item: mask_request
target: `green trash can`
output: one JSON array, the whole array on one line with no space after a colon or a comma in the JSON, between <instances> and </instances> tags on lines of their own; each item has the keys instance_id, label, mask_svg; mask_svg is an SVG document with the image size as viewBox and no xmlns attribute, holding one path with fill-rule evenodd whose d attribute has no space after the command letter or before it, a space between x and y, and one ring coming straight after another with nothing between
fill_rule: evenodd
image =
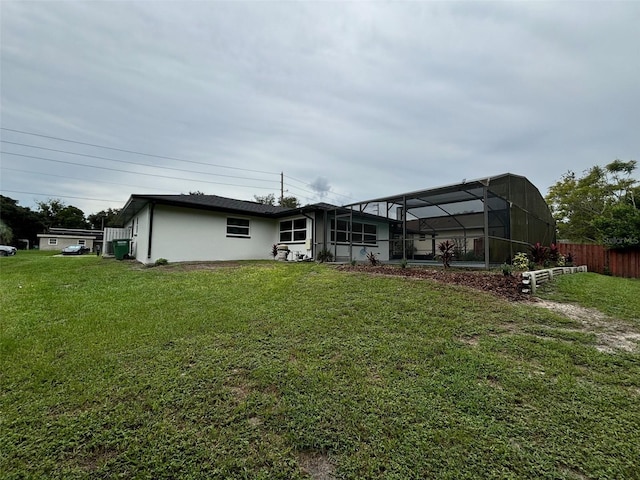
<instances>
[{"instance_id":1,"label":"green trash can","mask_svg":"<svg viewBox=\"0 0 640 480\"><path fill-rule=\"evenodd\" d=\"M115 258L118 260L122 260L129 254L129 249L130 239L117 239L112 241Z\"/></svg>"}]
</instances>

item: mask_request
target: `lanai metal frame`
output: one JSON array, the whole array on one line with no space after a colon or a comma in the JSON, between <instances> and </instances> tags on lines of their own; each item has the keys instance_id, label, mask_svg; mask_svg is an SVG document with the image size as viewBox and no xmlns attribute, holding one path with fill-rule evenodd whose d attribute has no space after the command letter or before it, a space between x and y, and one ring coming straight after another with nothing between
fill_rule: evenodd
<instances>
[{"instance_id":1,"label":"lanai metal frame","mask_svg":"<svg viewBox=\"0 0 640 480\"><path fill-rule=\"evenodd\" d=\"M511 257L518 251L525 250L528 246L537 241L549 243L555 239L555 223L548 207L536 187L524 177L507 173L501 175L472 180L450 185L373 199L343 206L353 211L377 215L401 223L402 258L407 261L408 223L417 223L419 232L433 230L435 239L436 228L432 225L445 218L464 232L466 242L466 231L473 229L482 229L485 268L489 268L492 261L500 263L506 259L497 260L499 255ZM465 225L462 218L471 214L482 217L482 225Z\"/></svg>"}]
</instances>

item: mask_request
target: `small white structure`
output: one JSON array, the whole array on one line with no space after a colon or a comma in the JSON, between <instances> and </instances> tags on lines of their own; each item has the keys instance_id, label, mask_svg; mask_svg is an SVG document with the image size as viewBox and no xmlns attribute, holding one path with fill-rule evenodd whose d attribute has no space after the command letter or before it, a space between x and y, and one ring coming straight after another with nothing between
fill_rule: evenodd
<instances>
[{"instance_id":1,"label":"small white structure","mask_svg":"<svg viewBox=\"0 0 640 480\"><path fill-rule=\"evenodd\" d=\"M104 231L102 255L104 257L109 257L114 255L113 245L113 241L121 239L127 239L131 238L131 228L125 228L105 227Z\"/></svg>"}]
</instances>

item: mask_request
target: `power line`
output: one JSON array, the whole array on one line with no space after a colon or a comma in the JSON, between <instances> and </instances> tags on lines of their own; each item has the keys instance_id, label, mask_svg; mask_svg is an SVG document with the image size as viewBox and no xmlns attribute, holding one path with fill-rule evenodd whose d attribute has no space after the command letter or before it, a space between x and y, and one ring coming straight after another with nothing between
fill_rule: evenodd
<instances>
[{"instance_id":1,"label":"power line","mask_svg":"<svg viewBox=\"0 0 640 480\"><path fill-rule=\"evenodd\" d=\"M42 196L53 198L53 197L58 198L58 197L63 198L69 198L86 200L106 202L113 203L114 201L113 199L109 200L105 199L99 199L84 197L64 195L48 194L41 193L29 192L10 190L3 190L1 191L5 192L23 194Z\"/></svg>"},{"instance_id":2,"label":"power line","mask_svg":"<svg viewBox=\"0 0 640 480\"><path fill-rule=\"evenodd\" d=\"M84 142L58 137L4 127L0 127L0 130L81 145L126 153L187 163L269 175L280 175L279 173L215 164L159 155ZM232 178L247 179L243 177L182 169L145 164L131 161L127 161L87 154L55 149L5 140L0 140L3 143L55 152L128 164L191 173ZM49 161L93 168L166 178L229 186L264 189L272 189L267 187L263 187L215 182L151 174L81 164L7 152L0 152L8 154ZM352 196L339 193L330 189L326 192L351 200ZM291 176L283 175L287 178L309 187L309 183ZM308 190L301 187L294 187L316 197L321 192ZM247 180L265 182L271 182L266 179L251 178Z\"/></svg>"},{"instance_id":3,"label":"power line","mask_svg":"<svg viewBox=\"0 0 640 480\"><path fill-rule=\"evenodd\" d=\"M24 173L48 176L63 178L80 181L84 182L88 180L75 177L71 177L67 176L41 172L37 172L26 170L17 169L6 167L0 167L0 170L4 170ZM107 182L109 181L91 179L91 183L101 183L129 187L140 188L142 185L136 185L114 182ZM161 191L154 187L143 187L154 190Z\"/></svg>"},{"instance_id":4,"label":"power line","mask_svg":"<svg viewBox=\"0 0 640 480\"><path fill-rule=\"evenodd\" d=\"M0 150L0 153L10 155L41 160L90 168L127 173L137 175L141 175L178 180L219 185L261 189L273 190L273 188L267 187L234 184L218 182L214 182L203 180L185 178L154 174L140 172L136 172L113 168L89 165L67 161L51 159L36 156L7 152Z\"/></svg>"},{"instance_id":5,"label":"power line","mask_svg":"<svg viewBox=\"0 0 640 480\"><path fill-rule=\"evenodd\" d=\"M52 136L3 127L0 127L1 130L44 138L71 143L99 148L127 153L155 158L159 158L189 163L230 169L272 175L279 175L279 173L256 170L237 167L232 167L224 165L212 164L208 163L182 159L174 157L164 156L129 150L78 141Z\"/></svg>"},{"instance_id":6,"label":"power line","mask_svg":"<svg viewBox=\"0 0 640 480\"><path fill-rule=\"evenodd\" d=\"M309 185L309 182L304 181L288 175L285 175L286 178L296 181L305 185Z\"/></svg>"},{"instance_id":7,"label":"power line","mask_svg":"<svg viewBox=\"0 0 640 480\"><path fill-rule=\"evenodd\" d=\"M54 152L67 154L91 158L110 161L127 164L149 167L182 172L200 174L230 178L235 178L266 182L272 182L273 180L260 179L243 177L231 175L220 174L169 167L145 164L143 163L122 160L99 156L55 149L20 143L3 140L0 140L1 143L27 147Z\"/></svg>"}]
</instances>

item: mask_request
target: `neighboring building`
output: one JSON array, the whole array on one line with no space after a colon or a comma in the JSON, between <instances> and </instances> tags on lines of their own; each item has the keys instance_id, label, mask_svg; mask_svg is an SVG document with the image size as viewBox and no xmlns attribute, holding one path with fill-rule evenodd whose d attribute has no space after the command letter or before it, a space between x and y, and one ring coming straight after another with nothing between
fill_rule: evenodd
<instances>
[{"instance_id":1,"label":"neighboring building","mask_svg":"<svg viewBox=\"0 0 640 480\"><path fill-rule=\"evenodd\" d=\"M500 264L537 242L548 245L555 240L555 222L545 201L538 190L526 178L508 173L502 175L441 187L371 200L341 207L320 203L292 209L209 195L132 195L118 217L122 229L112 234L130 237L130 255L143 263L153 263L160 257L172 262L190 261L269 259L274 244L286 244L292 253L291 258L315 258L324 250L331 252L336 261L366 261L368 253L374 253L381 262L393 259L432 260L437 253L437 244L447 239L456 242L456 259L488 264Z\"/></svg>"},{"instance_id":2,"label":"neighboring building","mask_svg":"<svg viewBox=\"0 0 640 480\"><path fill-rule=\"evenodd\" d=\"M71 245L81 245L85 246L93 251L97 248L102 246L103 234L101 230L78 229L58 228L50 228L47 233L38 234L39 244L39 249L44 250L59 251Z\"/></svg>"},{"instance_id":3,"label":"neighboring building","mask_svg":"<svg viewBox=\"0 0 640 480\"><path fill-rule=\"evenodd\" d=\"M287 245L291 253L289 258L315 258L320 251L329 250L337 260L355 258L365 260L369 252L375 252L381 260L388 260L389 220L366 214L354 214L351 210L323 203L292 209L210 195L132 195L118 217L124 229L131 232L130 256L143 263L153 263L161 257L171 262L187 261L272 259L273 244Z\"/></svg>"}]
</instances>

